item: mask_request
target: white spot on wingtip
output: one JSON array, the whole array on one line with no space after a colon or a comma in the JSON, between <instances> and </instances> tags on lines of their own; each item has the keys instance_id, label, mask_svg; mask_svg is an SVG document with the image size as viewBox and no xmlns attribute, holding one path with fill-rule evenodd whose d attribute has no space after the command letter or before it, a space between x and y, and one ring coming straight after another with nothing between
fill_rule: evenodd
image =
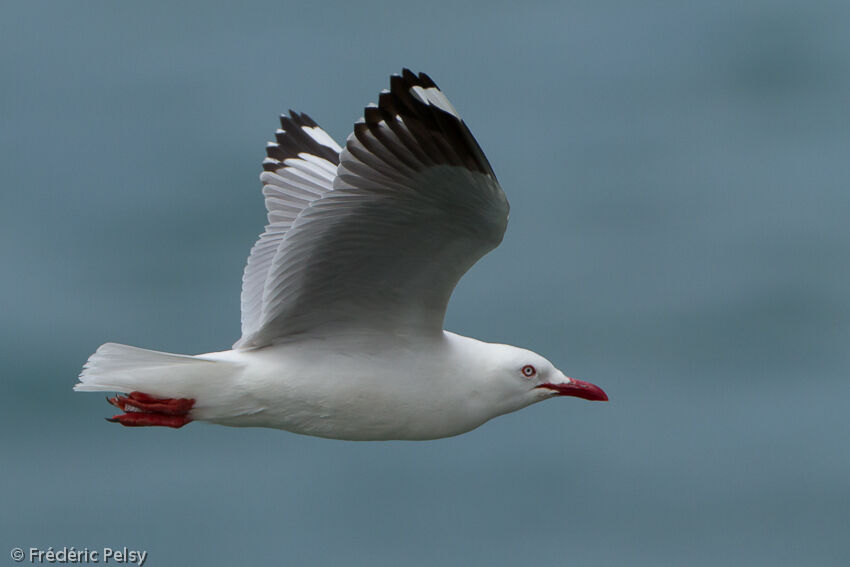
<instances>
[{"instance_id":1,"label":"white spot on wingtip","mask_svg":"<svg viewBox=\"0 0 850 567\"><path fill-rule=\"evenodd\" d=\"M339 153L342 149L325 131L318 127L302 126L302 130L315 141L321 145L329 148Z\"/></svg>"},{"instance_id":2,"label":"white spot on wingtip","mask_svg":"<svg viewBox=\"0 0 850 567\"><path fill-rule=\"evenodd\" d=\"M434 106L460 119L458 112L439 89L433 87L423 88L417 85L410 88L409 92L416 99L425 104Z\"/></svg>"}]
</instances>

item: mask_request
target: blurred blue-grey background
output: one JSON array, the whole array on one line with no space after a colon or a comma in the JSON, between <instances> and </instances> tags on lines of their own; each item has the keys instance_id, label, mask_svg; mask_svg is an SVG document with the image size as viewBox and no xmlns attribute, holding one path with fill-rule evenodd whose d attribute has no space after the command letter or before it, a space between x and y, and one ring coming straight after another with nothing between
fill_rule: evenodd
<instances>
[{"instance_id":1,"label":"blurred blue-grey background","mask_svg":"<svg viewBox=\"0 0 850 567\"><path fill-rule=\"evenodd\" d=\"M9 2L0 16L0 221L0 353L3 370L0 386L0 540L3 565L12 546L147 549L147 565L850 565L850 3L750 1L713 3L661 2L239 2ZM513 206L505 243L471 270L453 296L446 326L457 333L534 348L573 375L602 385L612 397L609 405L572 400L550 401L498 419L462 437L432 442L345 443L297 436L285 432L194 424L181 430L120 428L101 420L112 413L101 396L71 393L86 356L106 340L186 354L226 349L238 338L240 270L265 218L257 175L278 114L291 107L309 113L340 142L369 102L404 65L431 74L463 114L495 168Z\"/></svg>"}]
</instances>

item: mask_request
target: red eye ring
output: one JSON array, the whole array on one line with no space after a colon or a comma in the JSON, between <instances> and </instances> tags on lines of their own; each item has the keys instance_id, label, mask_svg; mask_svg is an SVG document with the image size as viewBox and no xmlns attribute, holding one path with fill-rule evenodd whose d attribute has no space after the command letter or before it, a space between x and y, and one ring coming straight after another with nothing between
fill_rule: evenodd
<instances>
[{"instance_id":1,"label":"red eye ring","mask_svg":"<svg viewBox=\"0 0 850 567\"><path fill-rule=\"evenodd\" d=\"M522 367L521 372L524 377L529 378L535 376L537 372L534 366L530 365L526 365Z\"/></svg>"}]
</instances>

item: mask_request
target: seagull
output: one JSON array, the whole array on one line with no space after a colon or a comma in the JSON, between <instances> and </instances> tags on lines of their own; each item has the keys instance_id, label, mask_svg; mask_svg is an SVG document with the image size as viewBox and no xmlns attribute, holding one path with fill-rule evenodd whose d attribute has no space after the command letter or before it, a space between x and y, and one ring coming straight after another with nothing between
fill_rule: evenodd
<instances>
[{"instance_id":1,"label":"seagull","mask_svg":"<svg viewBox=\"0 0 850 567\"><path fill-rule=\"evenodd\" d=\"M261 179L269 223L251 250L243 275L241 298L241 337L230 350L194 355L171 354L113 343L102 344L86 362L74 390L116 392L106 400L122 412L107 420L126 426L162 426L179 428L194 420L229 426L277 428L300 434L347 440L427 440L460 435L492 419L555 396L607 402L607 395L599 386L567 376L544 357L524 348L484 342L442 329L450 294L464 273L503 239L510 205L486 157L452 104L429 76L406 69L366 108L342 148L306 114L289 111L266 150Z\"/></svg>"}]
</instances>

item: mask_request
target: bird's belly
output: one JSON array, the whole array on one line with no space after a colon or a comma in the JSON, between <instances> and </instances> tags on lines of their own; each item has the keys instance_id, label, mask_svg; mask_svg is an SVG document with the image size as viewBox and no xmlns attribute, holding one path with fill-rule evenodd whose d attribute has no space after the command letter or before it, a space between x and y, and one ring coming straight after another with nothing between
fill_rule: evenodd
<instances>
[{"instance_id":1,"label":"bird's belly","mask_svg":"<svg viewBox=\"0 0 850 567\"><path fill-rule=\"evenodd\" d=\"M240 415L220 417L208 420L216 423L234 426L278 428L301 434L345 440L427 440L457 435L478 427L489 418L477 411L476 405L466 398L446 396L435 383L417 384L378 372L365 375L304 380L285 372L275 376L266 376L261 380L251 376L242 388L253 400L253 410Z\"/></svg>"}]
</instances>

